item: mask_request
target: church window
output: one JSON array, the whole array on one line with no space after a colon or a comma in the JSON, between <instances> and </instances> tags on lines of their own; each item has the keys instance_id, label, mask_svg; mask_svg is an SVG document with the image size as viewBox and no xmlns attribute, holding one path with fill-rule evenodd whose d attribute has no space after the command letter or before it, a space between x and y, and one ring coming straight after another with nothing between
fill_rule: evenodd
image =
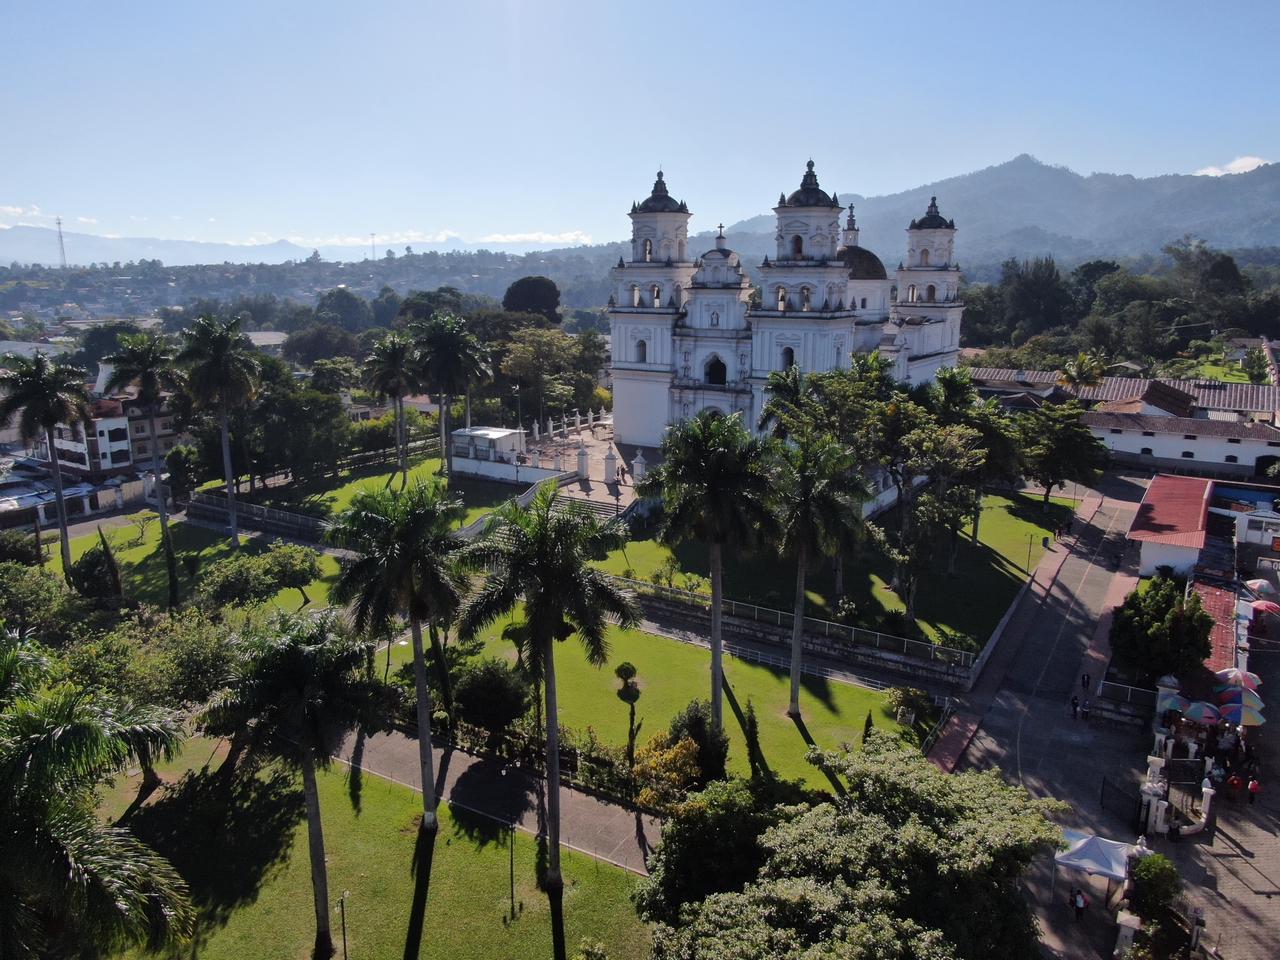
<instances>
[{"instance_id":1,"label":"church window","mask_svg":"<svg viewBox=\"0 0 1280 960\"><path fill-rule=\"evenodd\" d=\"M936 287L931 284L926 287L925 298L927 302L932 303L936 301Z\"/></svg>"},{"instance_id":2,"label":"church window","mask_svg":"<svg viewBox=\"0 0 1280 960\"><path fill-rule=\"evenodd\" d=\"M636 284L632 284L631 288L632 300L632 307L641 307L640 287Z\"/></svg>"},{"instance_id":3,"label":"church window","mask_svg":"<svg viewBox=\"0 0 1280 960\"><path fill-rule=\"evenodd\" d=\"M776 308L779 311L785 311L787 308L787 289L782 286L777 287Z\"/></svg>"},{"instance_id":4,"label":"church window","mask_svg":"<svg viewBox=\"0 0 1280 960\"><path fill-rule=\"evenodd\" d=\"M929 253L928 249L922 249L919 253L920 266L929 266Z\"/></svg>"},{"instance_id":5,"label":"church window","mask_svg":"<svg viewBox=\"0 0 1280 960\"><path fill-rule=\"evenodd\" d=\"M704 368L704 380L707 385L722 385L726 384L727 378L727 370L723 361L714 355L706 364Z\"/></svg>"},{"instance_id":6,"label":"church window","mask_svg":"<svg viewBox=\"0 0 1280 960\"><path fill-rule=\"evenodd\" d=\"M799 235L794 235L791 239L791 254L793 259L803 259L803 238Z\"/></svg>"},{"instance_id":7,"label":"church window","mask_svg":"<svg viewBox=\"0 0 1280 960\"><path fill-rule=\"evenodd\" d=\"M792 368L795 362L794 349L788 346L783 348L781 353L782 367L785 370Z\"/></svg>"},{"instance_id":8,"label":"church window","mask_svg":"<svg viewBox=\"0 0 1280 960\"><path fill-rule=\"evenodd\" d=\"M860 307L865 310L867 306L867 300L864 296L860 301Z\"/></svg>"},{"instance_id":9,"label":"church window","mask_svg":"<svg viewBox=\"0 0 1280 960\"><path fill-rule=\"evenodd\" d=\"M647 342L643 339L641 339L636 342L635 350L636 358L636 362L641 363L647 363Z\"/></svg>"},{"instance_id":10,"label":"church window","mask_svg":"<svg viewBox=\"0 0 1280 960\"><path fill-rule=\"evenodd\" d=\"M908 288L907 299L909 303L915 303L917 300L917 289L915 284L910 284Z\"/></svg>"},{"instance_id":11,"label":"church window","mask_svg":"<svg viewBox=\"0 0 1280 960\"><path fill-rule=\"evenodd\" d=\"M652 305L655 308L661 308L661 286L658 284L653 284L650 289Z\"/></svg>"},{"instance_id":12,"label":"church window","mask_svg":"<svg viewBox=\"0 0 1280 960\"><path fill-rule=\"evenodd\" d=\"M653 246L652 240L646 238L643 242L642 260L645 262L652 262Z\"/></svg>"},{"instance_id":13,"label":"church window","mask_svg":"<svg viewBox=\"0 0 1280 960\"><path fill-rule=\"evenodd\" d=\"M710 324L713 327L718 327L720 322L720 317L718 312L714 311L711 313Z\"/></svg>"},{"instance_id":14,"label":"church window","mask_svg":"<svg viewBox=\"0 0 1280 960\"><path fill-rule=\"evenodd\" d=\"M890 298L891 302L896 302L898 298L898 289L896 285L891 287L890 292Z\"/></svg>"},{"instance_id":15,"label":"church window","mask_svg":"<svg viewBox=\"0 0 1280 960\"><path fill-rule=\"evenodd\" d=\"M800 291L801 309L804 310L809 310L811 307L811 292L810 288L806 286L802 286Z\"/></svg>"}]
</instances>

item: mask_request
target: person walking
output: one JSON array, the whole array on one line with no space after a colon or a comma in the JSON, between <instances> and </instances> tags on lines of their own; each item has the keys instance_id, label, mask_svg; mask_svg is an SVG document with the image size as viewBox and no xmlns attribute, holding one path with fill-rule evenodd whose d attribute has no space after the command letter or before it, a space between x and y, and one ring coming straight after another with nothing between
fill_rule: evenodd
<instances>
[{"instance_id":1,"label":"person walking","mask_svg":"<svg viewBox=\"0 0 1280 960\"><path fill-rule=\"evenodd\" d=\"M1073 720L1077 719L1080 702L1078 696L1073 695L1070 701L1073 716Z\"/></svg>"},{"instance_id":2,"label":"person walking","mask_svg":"<svg viewBox=\"0 0 1280 960\"><path fill-rule=\"evenodd\" d=\"M1078 923L1082 922L1084 917L1085 911L1088 905L1088 899L1082 888L1077 888L1072 899L1072 904L1074 908L1076 921Z\"/></svg>"},{"instance_id":3,"label":"person walking","mask_svg":"<svg viewBox=\"0 0 1280 960\"><path fill-rule=\"evenodd\" d=\"M1251 776L1247 784L1248 802L1251 805L1255 803L1258 795L1261 791L1261 785L1256 776Z\"/></svg>"},{"instance_id":4,"label":"person walking","mask_svg":"<svg viewBox=\"0 0 1280 960\"><path fill-rule=\"evenodd\" d=\"M1091 701L1086 698L1083 702L1080 709L1083 720L1088 723L1091 709Z\"/></svg>"},{"instance_id":5,"label":"person walking","mask_svg":"<svg viewBox=\"0 0 1280 960\"><path fill-rule=\"evenodd\" d=\"M1082 689L1087 693L1089 687L1091 678L1089 673L1083 673L1081 679Z\"/></svg>"}]
</instances>

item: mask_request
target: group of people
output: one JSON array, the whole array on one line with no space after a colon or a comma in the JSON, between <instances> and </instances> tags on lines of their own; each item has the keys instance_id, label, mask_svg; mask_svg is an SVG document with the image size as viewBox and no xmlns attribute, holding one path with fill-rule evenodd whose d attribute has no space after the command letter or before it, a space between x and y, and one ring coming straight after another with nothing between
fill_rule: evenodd
<instances>
[{"instance_id":1,"label":"group of people","mask_svg":"<svg viewBox=\"0 0 1280 960\"><path fill-rule=\"evenodd\" d=\"M1070 702L1073 720L1082 717L1087 724L1089 720L1092 705L1088 695L1091 678L1090 674L1084 673L1081 678L1082 691L1085 696L1082 702L1078 695L1072 695Z\"/></svg>"}]
</instances>

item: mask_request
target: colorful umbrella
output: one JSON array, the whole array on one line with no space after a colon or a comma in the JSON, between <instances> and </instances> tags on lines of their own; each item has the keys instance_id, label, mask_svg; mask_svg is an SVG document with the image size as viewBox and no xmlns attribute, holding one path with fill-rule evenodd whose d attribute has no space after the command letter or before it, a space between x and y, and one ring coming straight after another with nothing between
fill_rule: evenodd
<instances>
[{"instance_id":1,"label":"colorful umbrella","mask_svg":"<svg viewBox=\"0 0 1280 960\"><path fill-rule=\"evenodd\" d=\"M1218 708L1211 704L1203 701L1198 701L1189 704L1182 712L1186 719L1202 723L1209 723L1216 722L1220 715Z\"/></svg>"},{"instance_id":2,"label":"colorful umbrella","mask_svg":"<svg viewBox=\"0 0 1280 960\"><path fill-rule=\"evenodd\" d=\"M1275 586L1265 579L1253 579L1246 582L1245 586L1255 593L1262 594L1276 595L1277 591Z\"/></svg>"},{"instance_id":3,"label":"colorful umbrella","mask_svg":"<svg viewBox=\"0 0 1280 960\"><path fill-rule=\"evenodd\" d=\"M1215 676L1225 685L1231 685L1244 686L1255 690L1262 682L1259 675L1233 667L1215 672Z\"/></svg>"},{"instance_id":4,"label":"colorful umbrella","mask_svg":"<svg viewBox=\"0 0 1280 960\"><path fill-rule=\"evenodd\" d=\"M1167 710L1174 710L1182 713L1188 706L1190 702L1187 698L1175 693L1169 693L1161 696L1158 701L1156 709L1157 713L1162 713Z\"/></svg>"},{"instance_id":5,"label":"colorful umbrella","mask_svg":"<svg viewBox=\"0 0 1280 960\"><path fill-rule=\"evenodd\" d=\"M1264 707L1264 703L1255 691L1242 687L1232 687L1219 694L1218 701L1220 705L1237 705L1242 704L1251 708L1260 710Z\"/></svg>"},{"instance_id":6,"label":"colorful umbrella","mask_svg":"<svg viewBox=\"0 0 1280 960\"><path fill-rule=\"evenodd\" d=\"M1221 711L1221 718L1231 723L1246 726L1261 726L1265 721L1261 711L1242 704L1225 705Z\"/></svg>"},{"instance_id":7,"label":"colorful umbrella","mask_svg":"<svg viewBox=\"0 0 1280 960\"><path fill-rule=\"evenodd\" d=\"M1267 600L1257 600L1252 602L1251 607L1255 614L1262 613L1280 614L1280 604Z\"/></svg>"}]
</instances>

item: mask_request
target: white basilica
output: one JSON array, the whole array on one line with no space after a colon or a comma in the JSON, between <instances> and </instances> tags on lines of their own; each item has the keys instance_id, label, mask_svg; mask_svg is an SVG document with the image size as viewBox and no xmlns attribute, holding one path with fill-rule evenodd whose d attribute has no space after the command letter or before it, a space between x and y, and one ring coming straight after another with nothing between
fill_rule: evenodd
<instances>
[{"instance_id":1,"label":"white basilica","mask_svg":"<svg viewBox=\"0 0 1280 960\"><path fill-rule=\"evenodd\" d=\"M914 383L930 380L939 368L956 364L963 307L959 295L960 272L954 258L955 224L940 215L934 198L924 216L908 225L906 259L891 280L877 255L859 245L852 204L841 231L839 198L822 191L810 160L800 186L776 205L776 258L765 257L752 280L720 231L715 248L693 257L688 248L689 207L671 197L660 171L649 198L632 206L632 253L611 271L612 369L615 437L619 443L658 446L666 427L706 409L741 413L752 428L761 410L768 374L797 364L808 373L848 367L851 354L877 351L891 361L897 378Z\"/></svg>"}]
</instances>

